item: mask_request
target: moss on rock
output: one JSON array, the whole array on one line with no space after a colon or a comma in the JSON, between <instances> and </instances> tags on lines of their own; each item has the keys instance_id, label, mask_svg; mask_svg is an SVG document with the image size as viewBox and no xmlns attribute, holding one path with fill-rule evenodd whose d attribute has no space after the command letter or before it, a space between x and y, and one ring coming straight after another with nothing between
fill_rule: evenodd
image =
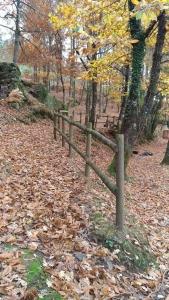
<instances>
[{"instance_id":1,"label":"moss on rock","mask_svg":"<svg viewBox=\"0 0 169 300\"><path fill-rule=\"evenodd\" d=\"M0 99L5 98L6 98L13 89L20 88L21 82L20 78L21 74L21 73L18 67L13 63L9 63L4 62L0 63Z\"/></svg>"}]
</instances>

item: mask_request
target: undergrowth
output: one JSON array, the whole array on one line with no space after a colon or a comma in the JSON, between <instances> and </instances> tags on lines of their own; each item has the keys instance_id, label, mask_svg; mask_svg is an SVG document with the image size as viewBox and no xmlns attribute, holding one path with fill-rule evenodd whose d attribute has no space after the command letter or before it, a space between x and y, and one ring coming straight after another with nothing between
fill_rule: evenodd
<instances>
[{"instance_id":1,"label":"undergrowth","mask_svg":"<svg viewBox=\"0 0 169 300\"><path fill-rule=\"evenodd\" d=\"M63 104L63 102L59 100L54 96L49 93L47 88L42 84L37 84L39 85L35 85L35 86L32 93L31 94L39 101L39 105L38 103L35 105L31 107L31 110L27 117L27 119L31 122L35 122L40 118L48 118L52 120L53 120L53 112L59 110L67 110L67 106Z\"/></svg>"},{"instance_id":2,"label":"undergrowth","mask_svg":"<svg viewBox=\"0 0 169 300\"><path fill-rule=\"evenodd\" d=\"M34 106L36 107L32 107L31 112L28 117L29 117L30 120L34 122L36 122L37 117L38 119L40 118L41 120L41 118L45 119L43 118L48 118L52 120L53 120L53 112L46 107L44 106Z\"/></svg>"},{"instance_id":3,"label":"undergrowth","mask_svg":"<svg viewBox=\"0 0 169 300\"><path fill-rule=\"evenodd\" d=\"M54 110L65 109L67 108L63 103L54 96L50 95L47 89L43 84L39 84L36 88L36 92L38 100L42 103L46 105L50 110Z\"/></svg>"},{"instance_id":4,"label":"undergrowth","mask_svg":"<svg viewBox=\"0 0 169 300\"><path fill-rule=\"evenodd\" d=\"M118 257L119 261L123 264L129 269L133 271L145 271L151 266L156 266L156 258L152 252L149 246L148 240L146 239L146 235L143 228L140 226L135 225L135 227L131 226L125 229L125 233L123 234L117 231L115 227L110 220L106 219L100 212L95 212L91 218L93 226L92 231L92 235L97 239L98 243L100 243L112 251L114 251Z\"/></svg>"},{"instance_id":5,"label":"undergrowth","mask_svg":"<svg viewBox=\"0 0 169 300\"><path fill-rule=\"evenodd\" d=\"M43 265L43 257L38 253L31 252L30 250L26 249L25 248L23 255L23 259L26 269L26 279L28 287L29 288L35 288L38 290L39 294L43 294L44 295L37 300L63 300L63 298L56 292L51 288L48 286L47 282L49 278L47 273L45 271Z\"/></svg>"},{"instance_id":6,"label":"undergrowth","mask_svg":"<svg viewBox=\"0 0 169 300\"><path fill-rule=\"evenodd\" d=\"M24 249L23 251L22 249L22 263L24 264L25 268L25 276L24 280L25 280L27 284L27 288L30 289L32 288L38 291L39 297L37 300L63 300L63 297L53 289L49 286L48 282L50 282L50 278L48 274L45 272L43 264L43 256L38 252L33 252L28 249ZM5 251L9 252L18 250L18 246L17 246L10 244L4 244L3 247L4 251Z\"/></svg>"}]
</instances>

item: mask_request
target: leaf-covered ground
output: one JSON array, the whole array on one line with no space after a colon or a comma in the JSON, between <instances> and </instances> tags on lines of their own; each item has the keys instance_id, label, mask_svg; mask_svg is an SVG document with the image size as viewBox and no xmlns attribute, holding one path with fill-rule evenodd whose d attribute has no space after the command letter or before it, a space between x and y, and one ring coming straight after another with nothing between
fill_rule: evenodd
<instances>
[{"instance_id":1,"label":"leaf-covered ground","mask_svg":"<svg viewBox=\"0 0 169 300\"><path fill-rule=\"evenodd\" d=\"M114 222L114 198L92 172L90 181L86 181L83 175L83 163L77 155L72 159L68 159L68 150L61 148L60 138L54 142L52 124L48 121L41 121L27 125L9 119L7 123L5 111L1 117L0 136L1 145L0 150L0 238L0 299L8 300L23 299L26 291L33 287L36 293L31 296L38 294L39 299L75 299L85 300L96 299L100 300L119 299L168 299L169 291L169 273L168 269L169 253L169 168L159 165L164 154L166 142L161 140L139 148L139 153L132 158L129 168L130 179L126 184L126 209L128 226L135 228L142 226L147 236L153 252L157 257L158 266L150 268L144 273L128 270L119 260L117 251L111 252L106 248L98 244L92 236L92 216L100 213L110 221ZM111 159L110 151L102 148L95 140L93 146L93 156L100 166L106 169ZM82 146L84 137L76 133L76 139ZM151 151L154 156L147 156L141 155L146 150ZM25 260L25 253L29 254Z\"/></svg>"}]
</instances>

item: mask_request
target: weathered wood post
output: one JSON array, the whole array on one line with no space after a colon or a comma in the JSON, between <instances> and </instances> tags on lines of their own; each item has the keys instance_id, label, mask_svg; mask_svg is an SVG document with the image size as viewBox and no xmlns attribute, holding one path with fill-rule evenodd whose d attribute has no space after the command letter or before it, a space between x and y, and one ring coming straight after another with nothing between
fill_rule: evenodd
<instances>
[{"instance_id":1,"label":"weathered wood post","mask_svg":"<svg viewBox=\"0 0 169 300\"><path fill-rule=\"evenodd\" d=\"M54 128L53 132L54 136L54 139L57 140L57 134L56 136L57 130L57 116L55 112L54 114L54 120L53 118L54 122Z\"/></svg>"},{"instance_id":2,"label":"weathered wood post","mask_svg":"<svg viewBox=\"0 0 169 300\"><path fill-rule=\"evenodd\" d=\"M117 144L117 152L116 171L116 183L117 187L116 198L116 224L117 228L119 231L123 231L124 229L124 218L125 220L124 211L124 135L122 134L117 134L116 138Z\"/></svg>"},{"instance_id":3,"label":"weathered wood post","mask_svg":"<svg viewBox=\"0 0 169 300\"><path fill-rule=\"evenodd\" d=\"M86 141L86 158L89 159L90 159L91 155L91 145L92 137L91 133L87 131L86 138L87 136ZM88 177L89 177L90 173L90 167L86 161L85 170L85 176ZM90 121L87 126L88 129L92 129L92 124Z\"/></svg>"},{"instance_id":4,"label":"weathered wood post","mask_svg":"<svg viewBox=\"0 0 169 300\"><path fill-rule=\"evenodd\" d=\"M65 136L65 121L63 117L62 118L62 132ZM65 139L62 135L62 147L65 147Z\"/></svg>"},{"instance_id":5,"label":"weathered wood post","mask_svg":"<svg viewBox=\"0 0 169 300\"><path fill-rule=\"evenodd\" d=\"M73 126L70 122L69 125L69 139L70 143L72 143L73 143ZM69 145L69 157L72 157L73 152L73 148L72 148L71 144L70 144ZM73 116L70 116L70 121L73 121Z\"/></svg>"}]
</instances>

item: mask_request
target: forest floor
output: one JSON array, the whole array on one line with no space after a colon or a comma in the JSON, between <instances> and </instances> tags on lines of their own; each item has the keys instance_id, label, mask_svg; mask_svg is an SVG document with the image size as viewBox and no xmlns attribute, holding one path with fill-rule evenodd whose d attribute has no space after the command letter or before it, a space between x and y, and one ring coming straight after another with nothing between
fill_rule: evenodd
<instances>
[{"instance_id":1,"label":"forest floor","mask_svg":"<svg viewBox=\"0 0 169 300\"><path fill-rule=\"evenodd\" d=\"M38 299L50 300L55 299L90 300L131 299L129 300L147 299L169 299L169 175L168 168L160 165L166 146L166 141L159 139L148 145L143 145L138 148L139 154L132 157L128 171L129 179L126 183L126 223L130 231L126 235L126 240L134 239L134 243L139 246L144 240L148 239L149 246L158 263L153 264L145 271L135 270L128 262L120 259L118 247L111 251L98 242L97 235L105 235L104 224L108 224L111 234L113 229L111 225L115 219L115 199L92 171L89 181L84 178L84 164L76 154L72 159L68 159L68 148L61 148L61 140L54 141L51 121L43 120L26 125L11 118L11 111L2 109L0 113L0 210L1 214L0 223L0 299L9 300L25 299L23 300L35 300L38 293ZM113 154L94 140L93 145L93 158L105 171L111 160ZM76 132L76 141L82 149L85 137ZM145 263L146 254L139 257L134 253L135 262L139 261L141 266ZM145 151L152 152L152 156L143 155ZM129 248L125 254L131 260ZM130 233L133 229L134 238Z\"/></svg>"}]
</instances>

